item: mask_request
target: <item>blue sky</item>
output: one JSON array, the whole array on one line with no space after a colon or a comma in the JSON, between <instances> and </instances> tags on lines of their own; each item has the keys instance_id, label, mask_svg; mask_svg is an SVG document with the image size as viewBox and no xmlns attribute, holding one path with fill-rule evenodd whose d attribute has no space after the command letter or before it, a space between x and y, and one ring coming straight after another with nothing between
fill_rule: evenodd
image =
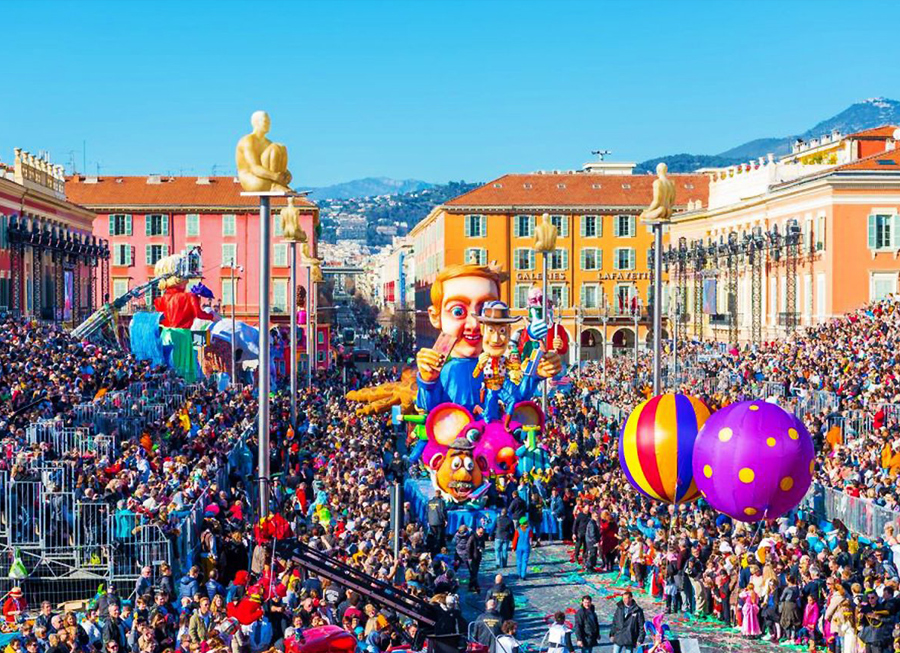
<instances>
[{"instance_id":1,"label":"blue sky","mask_svg":"<svg viewBox=\"0 0 900 653\"><path fill-rule=\"evenodd\" d=\"M611 149L615 160L637 160L675 152L715 153L753 138L796 133L872 95L900 98L900 68L885 41L900 17L900 3L820 0L664 2L541 1L273 2L62 2L5 2L0 17L5 48L0 73L0 160L10 162L13 147L49 151L58 163L87 160L88 171L104 174L189 174L232 173L234 141L249 129L249 114L259 107L271 112L273 138L288 145L296 185L306 188L367 176L445 180L487 180L507 172L580 167L594 149Z\"/></svg>"}]
</instances>

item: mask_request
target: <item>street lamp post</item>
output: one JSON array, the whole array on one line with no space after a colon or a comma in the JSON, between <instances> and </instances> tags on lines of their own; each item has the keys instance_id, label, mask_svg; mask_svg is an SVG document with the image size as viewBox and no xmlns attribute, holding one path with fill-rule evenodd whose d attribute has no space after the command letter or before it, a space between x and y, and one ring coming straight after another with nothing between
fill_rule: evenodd
<instances>
[{"instance_id":1,"label":"street lamp post","mask_svg":"<svg viewBox=\"0 0 900 653\"><path fill-rule=\"evenodd\" d=\"M298 383L297 354L297 310L297 241L293 240L290 243L290 353L289 361L290 367L290 417L292 428L297 429L297 405Z\"/></svg>"},{"instance_id":2,"label":"street lamp post","mask_svg":"<svg viewBox=\"0 0 900 653\"><path fill-rule=\"evenodd\" d=\"M231 318L232 322L231 345L231 364L230 368L231 378L231 385L237 384L236 367L237 363L236 348L236 335L237 331L236 324L236 303L237 299L236 292L236 278L235 271L243 273L243 267L235 264L236 262L233 257L227 266L230 267L231 296Z\"/></svg>"},{"instance_id":3,"label":"street lamp post","mask_svg":"<svg viewBox=\"0 0 900 653\"><path fill-rule=\"evenodd\" d=\"M635 298L633 309L634 331L634 375L635 383L637 386L638 378L638 359L639 337L639 325L641 306L640 298Z\"/></svg>"},{"instance_id":4,"label":"street lamp post","mask_svg":"<svg viewBox=\"0 0 900 653\"><path fill-rule=\"evenodd\" d=\"M604 387L606 386L607 376L607 326L609 319L609 304L605 293L604 291L603 302L603 312L602 316L603 330L602 355L602 376Z\"/></svg>"},{"instance_id":5,"label":"street lamp post","mask_svg":"<svg viewBox=\"0 0 900 653\"><path fill-rule=\"evenodd\" d=\"M579 304L575 309L576 340L575 344L576 358L576 372L579 383L581 379L582 348L581 345L582 308Z\"/></svg>"},{"instance_id":6,"label":"street lamp post","mask_svg":"<svg viewBox=\"0 0 900 653\"><path fill-rule=\"evenodd\" d=\"M554 326L552 322L548 320L548 288L547 284L548 258L555 249L557 234L557 228L551 223L549 214L543 213L542 222L535 229L535 238L534 245L535 251L542 252L542 319L548 323L548 328L552 329ZM542 384L542 410L546 416L547 412L548 386L549 381L545 379Z\"/></svg>"}]
</instances>

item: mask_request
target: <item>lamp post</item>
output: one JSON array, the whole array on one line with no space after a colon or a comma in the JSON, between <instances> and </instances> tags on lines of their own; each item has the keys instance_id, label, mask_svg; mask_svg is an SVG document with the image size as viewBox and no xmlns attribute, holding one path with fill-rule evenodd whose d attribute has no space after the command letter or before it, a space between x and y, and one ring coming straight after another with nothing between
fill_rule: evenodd
<instances>
[{"instance_id":1,"label":"lamp post","mask_svg":"<svg viewBox=\"0 0 900 653\"><path fill-rule=\"evenodd\" d=\"M634 375L635 385L637 385L638 379L638 359L639 337L639 325L641 306L641 302L639 297L635 297L633 308L634 332L635 343L634 344Z\"/></svg>"},{"instance_id":2,"label":"lamp post","mask_svg":"<svg viewBox=\"0 0 900 653\"><path fill-rule=\"evenodd\" d=\"M583 311L581 305L575 307L576 343L575 341L576 361L576 372L579 383L581 379L582 348L581 345L581 337L582 315Z\"/></svg>"},{"instance_id":3,"label":"lamp post","mask_svg":"<svg viewBox=\"0 0 900 653\"><path fill-rule=\"evenodd\" d=\"M542 319L549 324L549 328L554 328L553 323L548 320L548 304L547 285L548 257L555 249L557 234L557 229L550 221L549 214L543 213L542 222L535 228L534 250L542 253ZM542 409L545 415L547 411L548 381L544 380L542 386Z\"/></svg>"},{"instance_id":4,"label":"lamp post","mask_svg":"<svg viewBox=\"0 0 900 653\"><path fill-rule=\"evenodd\" d=\"M230 267L231 296L231 318L232 322L231 345L231 364L230 368L231 378L231 385L236 385L236 367L237 363L236 348L236 303L237 299L236 292L236 278L235 271L243 273L243 267L239 265L235 265L236 261L233 257L227 265L223 263L222 267Z\"/></svg>"},{"instance_id":5,"label":"lamp post","mask_svg":"<svg viewBox=\"0 0 900 653\"><path fill-rule=\"evenodd\" d=\"M604 291L603 298L603 312L601 317L603 325L602 359L602 376L604 387L605 387L607 379L607 326L609 319L609 305L606 294Z\"/></svg>"}]
</instances>

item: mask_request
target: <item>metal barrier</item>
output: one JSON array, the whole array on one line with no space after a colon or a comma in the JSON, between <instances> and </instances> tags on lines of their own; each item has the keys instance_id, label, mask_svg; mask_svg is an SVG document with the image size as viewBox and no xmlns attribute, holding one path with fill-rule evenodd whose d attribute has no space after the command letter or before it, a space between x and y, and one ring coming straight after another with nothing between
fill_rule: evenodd
<instances>
[{"instance_id":1,"label":"metal barrier","mask_svg":"<svg viewBox=\"0 0 900 653\"><path fill-rule=\"evenodd\" d=\"M900 513L876 504L871 500L852 496L839 490L822 486L817 484L816 491L821 498L819 504L825 518L831 521L838 519L853 532L858 533L872 539L883 537L885 525L893 525L896 532L900 532Z\"/></svg>"},{"instance_id":2,"label":"metal barrier","mask_svg":"<svg viewBox=\"0 0 900 653\"><path fill-rule=\"evenodd\" d=\"M843 435L844 443L848 445L854 443L858 440L873 433L873 418L869 413L859 410L852 410L847 412L844 418L844 424Z\"/></svg>"},{"instance_id":3,"label":"metal barrier","mask_svg":"<svg viewBox=\"0 0 900 653\"><path fill-rule=\"evenodd\" d=\"M882 407L885 415L885 419L888 421L900 422L900 404L884 404Z\"/></svg>"}]
</instances>

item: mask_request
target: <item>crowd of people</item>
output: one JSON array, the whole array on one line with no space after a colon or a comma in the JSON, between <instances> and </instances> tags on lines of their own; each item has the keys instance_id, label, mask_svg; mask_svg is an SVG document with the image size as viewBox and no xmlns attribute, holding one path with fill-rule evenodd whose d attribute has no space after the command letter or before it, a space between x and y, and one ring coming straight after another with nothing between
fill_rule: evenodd
<instances>
[{"instance_id":1,"label":"crowd of people","mask_svg":"<svg viewBox=\"0 0 900 653\"><path fill-rule=\"evenodd\" d=\"M288 397L276 394L272 407L270 520L261 526L253 516L253 480L234 473L224 487L216 485L226 457L256 415L253 390L197 389L185 404L133 439L121 438L114 459L73 456L80 494L139 515L166 530L177 529L179 513L202 497L206 503L195 559L182 561L177 577L170 565L134 559L140 575L134 587L108 587L76 614L47 603L29 608L27 580L7 595L2 611L13 633L9 653L97 651L143 653L301 651L312 628L331 623L354 635L359 652L378 653L397 646L420 647L418 623L340 585L302 572L276 543L295 540L433 604L439 627L438 649L456 650L467 638L458 596L468 590L486 608L473 627L475 638L494 652L515 653L519 635L512 592L528 575L531 550L550 540L572 542L571 558L589 573L606 573L632 587L617 606L609 639L626 652L645 641L641 597L659 597L666 610L738 628L748 637L825 647L844 653L897 651L899 540L890 527L874 542L856 536L839 523L824 527L805 509L753 529L699 505L671 507L649 501L631 488L618 468L616 439L621 423L601 413L595 398L627 411L646 396L629 360L609 358L606 385L597 364L585 364L571 393L552 397L548 425L541 437L551 464L491 493L489 504L499 512L495 525L447 533L448 514L436 503L423 521L405 503L399 555L391 548L390 485L407 472L393 425L382 416L357 416L344 395L348 388L396 379L397 369L366 375L318 374L311 390L300 393L297 428L291 427ZM729 384L689 384L685 387L715 408L759 391L763 382L782 384L788 396L826 390L840 397L838 412L866 410L874 415L871 433L833 438L830 415L814 411L804 414L818 446L817 480L892 507L897 500L898 424L889 408L900 389L895 373L900 319L896 304L885 300L843 319L759 348L709 355L708 345L685 345L681 351L712 379L728 371ZM21 431L30 419L55 416L65 421L76 403L154 374L151 369L113 350L75 342L53 327L0 321L0 393L10 395L0 408L8 438L6 463L12 468L26 447ZM549 648L591 650L601 637L590 595L578 605L571 634L563 605L548 634ZM494 551L492 569L482 570L486 548ZM28 473L25 459L12 477Z\"/></svg>"}]
</instances>

